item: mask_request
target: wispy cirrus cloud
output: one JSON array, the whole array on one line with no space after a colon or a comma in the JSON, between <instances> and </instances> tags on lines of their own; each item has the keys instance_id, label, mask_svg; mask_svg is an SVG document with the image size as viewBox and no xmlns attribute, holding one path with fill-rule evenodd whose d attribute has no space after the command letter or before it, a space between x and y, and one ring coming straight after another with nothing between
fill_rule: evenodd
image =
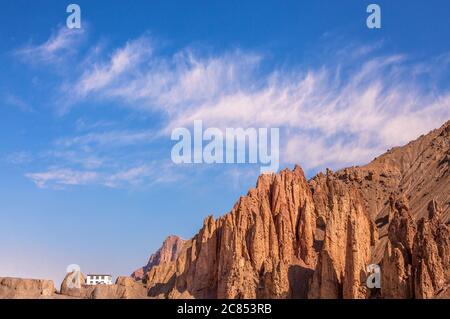
<instances>
[{"instance_id":1,"label":"wispy cirrus cloud","mask_svg":"<svg viewBox=\"0 0 450 319\"><path fill-rule=\"evenodd\" d=\"M53 64L63 62L69 57L73 56L78 50L80 45L85 38L87 28L79 29L69 29L66 27L59 27L46 41L40 44L29 44L15 51L14 54L26 62L34 64Z\"/></svg>"},{"instance_id":2,"label":"wispy cirrus cloud","mask_svg":"<svg viewBox=\"0 0 450 319\"><path fill-rule=\"evenodd\" d=\"M149 175L154 174L154 169L148 165L142 165L140 166L134 167L121 171L115 173L111 175L106 179L105 184L110 187L115 187L119 184L123 182L128 182L126 183L134 184L142 182L144 178L148 177Z\"/></svg>"},{"instance_id":3,"label":"wispy cirrus cloud","mask_svg":"<svg viewBox=\"0 0 450 319\"><path fill-rule=\"evenodd\" d=\"M84 66L86 70L81 73L78 77L67 82L63 91L71 92L75 101L84 98L101 98L114 99L139 110L156 111L178 110L200 102L206 99L211 99L238 90L241 85L248 81L253 69L257 67L261 58L258 54L245 53L238 51L230 52L220 56L200 57L195 55L194 50L187 48L168 56L162 56L155 53L154 42L144 36L134 40L128 41L123 47L115 49L105 60L91 60L90 64Z\"/></svg>"},{"instance_id":4,"label":"wispy cirrus cloud","mask_svg":"<svg viewBox=\"0 0 450 319\"><path fill-rule=\"evenodd\" d=\"M297 65L286 67L269 63L263 54L237 50L213 54L204 54L192 48L183 49L169 55L160 53L154 41L143 36L111 50L110 54L81 57L83 69L64 76L61 94L72 93L74 105L86 101L96 104L97 100L115 102L131 112L158 114L158 131L129 129L116 130L92 127L95 131L57 139L55 146L92 152L97 146L103 150L122 148L132 145L141 147L166 139L170 144L170 132L174 127L191 126L194 120L203 120L204 126L223 127L280 127L281 133L280 149L282 165L298 163L310 170L318 170L327 167L336 168L366 162L390 147L402 144L438 126L450 118L450 90L439 86L439 78L447 76L450 60L442 57L425 61L415 61L407 55L395 54L377 54L383 42L368 46L349 45L331 50L333 55L314 65ZM138 165L130 165L109 171L108 176L95 180L104 185L112 185L129 180L133 181L157 180L151 168ZM134 162L139 162L143 153L127 154L134 157ZM121 162L125 158L117 153L109 154ZM98 169L105 169L105 162Z\"/></svg>"},{"instance_id":5,"label":"wispy cirrus cloud","mask_svg":"<svg viewBox=\"0 0 450 319\"><path fill-rule=\"evenodd\" d=\"M3 99L5 103L12 106L25 113L32 113L35 111L31 105L18 96L10 93L6 94L5 94Z\"/></svg>"},{"instance_id":6,"label":"wispy cirrus cloud","mask_svg":"<svg viewBox=\"0 0 450 319\"><path fill-rule=\"evenodd\" d=\"M311 170L328 166L335 168L366 162L390 147L403 144L440 125L450 117L450 91L437 92L416 81L411 76L409 67L402 56L387 56L380 58L371 58L344 78L337 76L336 69L328 67L292 75L280 73L272 75L263 87L245 92L239 91L185 110L174 115L168 127L188 126L196 119L201 119L210 126L223 127L279 127L283 129L282 154L281 158L284 163L300 163ZM341 70L347 66L340 65Z\"/></svg>"},{"instance_id":7,"label":"wispy cirrus cloud","mask_svg":"<svg viewBox=\"0 0 450 319\"><path fill-rule=\"evenodd\" d=\"M143 146L149 144L154 138L154 132L147 130L118 130L106 131L102 131L55 139L51 149L38 154L35 158L41 168L33 172L24 175L33 181L39 188L53 188L58 189L73 185L90 185L97 184L112 188L118 188L126 186L140 186L147 182L146 184L163 183L176 178L166 161L153 162L150 156L147 163L143 163ZM7 157L12 159L21 158L18 153Z\"/></svg>"},{"instance_id":8,"label":"wispy cirrus cloud","mask_svg":"<svg viewBox=\"0 0 450 319\"><path fill-rule=\"evenodd\" d=\"M92 65L89 66L87 70L83 72L80 78L74 86L70 88L76 95L76 97L85 97L90 94L97 92L114 84L117 80L121 80L121 76L137 68L143 61L147 61L151 57L152 49L150 40L146 38L142 38L137 40L129 42L123 47L115 50L106 62L93 61Z\"/></svg>"},{"instance_id":9,"label":"wispy cirrus cloud","mask_svg":"<svg viewBox=\"0 0 450 319\"><path fill-rule=\"evenodd\" d=\"M62 189L69 186L102 185L109 188L135 187L144 185L146 186L163 183L178 181L182 178L182 173L174 169L172 165L152 162L145 164L124 168L118 168L114 171L108 170L88 170L84 169L80 170L71 168L53 167L39 172L27 173L26 177L33 181L39 188L45 188Z\"/></svg>"},{"instance_id":10,"label":"wispy cirrus cloud","mask_svg":"<svg viewBox=\"0 0 450 319\"><path fill-rule=\"evenodd\" d=\"M75 122L74 127L77 132L94 131L100 128L104 129L109 127L113 127L117 124L113 121L103 120L90 121L89 119L82 118L78 118Z\"/></svg>"},{"instance_id":11,"label":"wispy cirrus cloud","mask_svg":"<svg viewBox=\"0 0 450 319\"><path fill-rule=\"evenodd\" d=\"M402 144L441 124L450 117L450 92L428 85L418 74L429 79L438 76L435 63L413 62L407 55L376 55L381 44L370 46L348 46L337 54L335 60L327 61L317 67L300 66L289 69L276 68L264 73L264 57L252 53L228 52L218 56L196 56L193 51L183 50L170 57L162 57L133 53L144 58L137 64L121 69L121 74L115 81L103 86L97 93L107 99L123 101L128 107L161 112L167 120L165 134L169 134L174 127L189 126L197 119L201 119L206 125L223 128L228 127L279 127L283 129L282 158L284 164L299 162L307 168L316 169L326 166L337 167L367 161L392 146ZM142 39L137 39L133 46L144 51L150 50ZM114 64L111 59L103 77L107 75ZM439 67L448 69L449 63L442 64L442 58ZM86 75L76 81L82 84ZM129 42L122 50L126 52Z\"/></svg>"},{"instance_id":12,"label":"wispy cirrus cloud","mask_svg":"<svg viewBox=\"0 0 450 319\"><path fill-rule=\"evenodd\" d=\"M21 165L30 163L32 161L33 157L30 153L31 152L23 151L17 151L19 152L14 152L5 156L3 159L6 162L15 165Z\"/></svg>"},{"instance_id":13,"label":"wispy cirrus cloud","mask_svg":"<svg viewBox=\"0 0 450 319\"><path fill-rule=\"evenodd\" d=\"M45 188L49 183L53 183L55 188L60 188L66 185L85 185L92 182L98 180L99 176L97 172L83 171L78 171L71 169L55 168L57 169L50 169L46 171L34 173L27 173L26 176L34 182L37 186L41 188Z\"/></svg>"},{"instance_id":14,"label":"wispy cirrus cloud","mask_svg":"<svg viewBox=\"0 0 450 319\"><path fill-rule=\"evenodd\" d=\"M97 169L108 164L110 158L107 158L86 150L68 149L63 148L43 152L40 154L39 159L44 162L49 161L50 166L59 163L64 163L64 165L72 167L76 167L78 169L88 170L92 170Z\"/></svg>"},{"instance_id":15,"label":"wispy cirrus cloud","mask_svg":"<svg viewBox=\"0 0 450 319\"><path fill-rule=\"evenodd\" d=\"M75 146L82 147L92 146L107 147L116 147L140 144L148 144L157 137L158 133L153 130L111 130L113 131L91 132L86 134L69 137L59 138L55 143L60 146L67 147Z\"/></svg>"}]
</instances>

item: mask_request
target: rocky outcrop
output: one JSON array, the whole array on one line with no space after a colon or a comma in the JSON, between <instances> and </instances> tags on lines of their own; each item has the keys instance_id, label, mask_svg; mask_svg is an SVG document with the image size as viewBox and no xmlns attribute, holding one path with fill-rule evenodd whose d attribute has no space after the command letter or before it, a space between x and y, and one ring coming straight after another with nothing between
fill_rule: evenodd
<instances>
[{"instance_id":1,"label":"rocky outcrop","mask_svg":"<svg viewBox=\"0 0 450 319\"><path fill-rule=\"evenodd\" d=\"M185 241L179 237L171 235L167 237L160 249L155 253L151 255L146 265L134 271L130 276L136 280L142 280L146 274L149 269L160 264L163 264L175 261L178 256Z\"/></svg>"},{"instance_id":2,"label":"rocky outcrop","mask_svg":"<svg viewBox=\"0 0 450 319\"><path fill-rule=\"evenodd\" d=\"M208 216L202 228L196 236L185 243L176 261L158 265L149 270L145 281L152 296L161 297L229 298L300 297L306 293L307 280L312 273L315 264L314 237L315 221L311 190L300 167L296 167L293 171L285 170L277 175L264 175L259 178L256 188L250 190L246 196L240 198L230 213L216 220Z\"/></svg>"},{"instance_id":3,"label":"rocky outcrop","mask_svg":"<svg viewBox=\"0 0 450 319\"><path fill-rule=\"evenodd\" d=\"M321 175L311 182L315 195L315 199L321 203L317 207L317 215L324 219L324 225L325 237L308 296L310 298L364 298L368 296L368 290L365 284L367 267L371 260L371 250L375 242L375 228L365 208L363 200L356 188L349 187L337 178L330 170L325 177Z\"/></svg>"},{"instance_id":4,"label":"rocky outcrop","mask_svg":"<svg viewBox=\"0 0 450 319\"><path fill-rule=\"evenodd\" d=\"M391 197L390 202L390 206L391 210L390 215L390 222L388 234L388 240L382 262L382 284L381 291L384 298L412 298L414 295L412 260L412 251L414 238L416 231L416 226L409 209L408 202L404 197L397 200Z\"/></svg>"},{"instance_id":5,"label":"rocky outcrop","mask_svg":"<svg viewBox=\"0 0 450 319\"><path fill-rule=\"evenodd\" d=\"M446 225L441 221L442 211L435 200L429 202L428 211L428 217L421 218L418 223L416 235L414 239L413 252L414 288L415 298L431 298L437 296L444 296L445 294L450 298L449 292L450 280L450 227Z\"/></svg>"},{"instance_id":6,"label":"rocky outcrop","mask_svg":"<svg viewBox=\"0 0 450 319\"><path fill-rule=\"evenodd\" d=\"M395 214L389 228L389 238L382 264L382 297L387 298L430 298L441 297L447 293L450 282L450 228L441 221L442 211L435 200L430 201L428 208L428 216L420 219L417 224L413 220L406 201L402 200L395 202Z\"/></svg>"},{"instance_id":7,"label":"rocky outcrop","mask_svg":"<svg viewBox=\"0 0 450 319\"><path fill-rule=\"evenodd\" d=\"M81 288L85 285L86 277L80 272L70 272L72 273L67 273L61 284L60 290L60 294L73 297L80 298L84 298L86 294L85 290Z\"/></svg>"},{"instance_id":8,"label":"rocky outcrop","mask_svg":"<svg viewBox=\"0 0 450 319\"><path fill-rule=\"evenodd\" d=\"M352 185L359 190L363 198L368 212L372 219L377 225L380 238L374 251L374 262L379 263L383 257L388 235L390 206L389 199L392 194L405 197L409 201L409 206L413 219L417 221L427 215L427 204L434 199L442 204L441 220L445 223L450 223L450 120L442 126L401 147L395 147L375 159L367 165L342 169L335 174L347 184Z\"/></svg>"},{"instance_id":9,"label":"rocky outcrop","mask_svg":"<svg viewBox=\"0 0 450 319\"><path fill-rule=\"evenodd\" d=\"M86 298L95 299L140 299L147 298L147 289L140 283L129 277L118 277L114 285L98 285L90 289L87 289L87 293Z\"/></svg>"},{"instance_id":10,"label":"rocky outcrop","mask_svg":"<svg viewBox=\"0 0 450 319\"><path fill-rule=\"evenodd\" d=\"M256 188L250 190L246 196L240 198L230 213L216 220L211 217L206 219L202 228L194 238L185 243L177 260L155 266L148 271L144 281L149 288L149 295L157 297L182 298L307 298L310 281L319 293L309 297L335 297L362 298L368 294L362 285L363 275L371 257L371 249L375 240L375 228L356 189L343 183L330 172L326 177L317 179L315 184L308 183L301 168L297 166L293 171L285 170L277 175L264 175L259 178ZM317 270L317 261L321 267Z\"/></svg>"},{"instance_id":11,"label":"rocky outcrop","mask_svg":"<svg viewBox=\"0 0 450 319\"><path fill-rule=\"evenodd\" d=\"M65 296L84 299L140 299L147 298L147 289L143 284L130 277L118 277L114 285L85 285L84 275L80 273L76 274L72 273L68 273L61 284L60 295ZM78 285L76 280L80 280ZM79 279L75 277L79 275Z\"/></svg>"},{"instance_id":12,"label":"rocky outcrop","mask_svg":"<svg viewBox=\"0 0 450 319\"><path fill-rule=\"evenodd\" d=\"M51 298L55 296L56 290L53 281L49 280L31 279L13 278L7 277L1 278L0 276L0 299L32 299Z\"/></svg>"}]
</instances>

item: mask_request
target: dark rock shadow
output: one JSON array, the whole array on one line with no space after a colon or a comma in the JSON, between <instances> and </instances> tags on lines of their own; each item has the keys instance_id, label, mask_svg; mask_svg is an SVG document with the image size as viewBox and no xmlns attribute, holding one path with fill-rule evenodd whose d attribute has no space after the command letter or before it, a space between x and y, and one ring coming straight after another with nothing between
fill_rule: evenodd
<instances>
[{"instance_id":1,"label":"dark rock shadow","mask_svg":"<svg viewBox=\"0 0 450 319\"><path fill-rule=\"evenodd\" d=\"M150 297L154 297L162 294L166 297L175 284L176 278L176 274L172 274L174 275L165 283L160 283L156 284L149 289L147 295Z\"/></svg>"},{"instance_id":2,"label":"dark rock shadow","mask_svg":"<svg viewBox=\"0 0 450 319\"><path fill-rule=\"evenodd\" d=\"M291 292L291 298L296 299L306 299L308 292L310 279L311 279L314 273L314 270L298 265L293 265L289 267L288 272L289 287Z\"/></svg>"},{"instance_id":3,"label":"dark rock shadow","mask_svg":"<svg viewBox=\"0 0 450 319\"><path fill-rule=\"evenodd\" d=\"M389 223L389 217L387 214L386 216L378 218L375 222L378 228L381 228Z\"/></svg>"}]
</instances>

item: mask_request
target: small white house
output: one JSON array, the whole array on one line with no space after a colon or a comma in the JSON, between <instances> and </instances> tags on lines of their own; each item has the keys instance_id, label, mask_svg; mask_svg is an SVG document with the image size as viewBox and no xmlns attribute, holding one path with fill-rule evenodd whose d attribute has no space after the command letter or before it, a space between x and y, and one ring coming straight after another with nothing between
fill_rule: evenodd
<instances>
[{"instance_id":1,"label":"small white house","mask_svg":"<svg viewBox=\"0 0 450 319\"><path fill-rule=\"evenodd\" d=\"M101 284L108 285L112 285L112 277L111 275L99 274L88 274L86 277L86 285L97 285Z\"/></svg>"}]
</instances>

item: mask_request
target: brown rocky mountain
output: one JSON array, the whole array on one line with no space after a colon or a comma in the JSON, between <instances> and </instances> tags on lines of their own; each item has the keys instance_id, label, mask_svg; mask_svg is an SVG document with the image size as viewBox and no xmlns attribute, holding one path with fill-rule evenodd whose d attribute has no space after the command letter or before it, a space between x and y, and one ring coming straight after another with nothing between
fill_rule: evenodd
<instances>
[{"instance_id":1,"label":"brown rocky mountain","mask_svg":"<svg viewBox=\"0 0 450 319\"><path fill-rule=\"evenodd\" d=\"M137 279L141 279L148 289L149 296L163 298L415 298L450 297L450 231L448 226L450 218L450 121L441 127L402 147L393 148L365 166L348 168L335 172L320 173L308 181L299 166L276 174L260 176L255 188L249 190L247 195L240 198L229 213L215 220L211 216L205 219L203 226L192 239L181 242L171 236L145 266L132 275ZM369 263L381 266L381 290L369 289L366 284Z\"/></svg>"},{"instance_id":2,"label":"brown rocky mountain","mask_svg":"<svg viewBox=\"0 0 450 319\"><path fill-rule=\"evenodd\" d=\"M385 298L430 298L443 296L450 297L450 228L442 223L442 210L434 200L429 203L427 217L422 217L416 225L412 216L406 200L402 199L392 204L393 218L389 226L388 241L382 261L383 273L381 292Z\"/></svg>"},{"instance_id":3,"label":"brown rocky mountain","mask_svg":"<svg viewBox=\"0 0 450 319\"><path fill-rule=\"evenodd\" d=\"M177 236L168 236L159 250L155 253L151 255L146 265L134 271L131 275L131 277L137 280L142 280L144 276L151 268L160 264L174 261L178 256L184 244L184 240Z\"/></svg>"},{"instance_id":4,"label":"brown rocky mountain","mask_svg":"<svg viewBox=\"0 0 450 319\"><path fill-rule=\"evenodd\" d=\"M240 198L229 213L215 220L212 216L206 218L200 231L190 240L183 240L175 236L168 237L158 251L150 257L147 265L133 272L132 277L119 277L113 286L82 286L78 289L69 288L67 275L58 293L52 281L14 278L0 278L0 298L244 298L450 298L450 122L404 146L391 149L365 166L348 168L333 172L329 170L307 180L299 165L292 170L285 169L278 174L260 176L255 188L250 189L247 195ZM368 265L380 265L381 289L368 289L366 282L369 274Z\"/></svg>"}]
</instances>

